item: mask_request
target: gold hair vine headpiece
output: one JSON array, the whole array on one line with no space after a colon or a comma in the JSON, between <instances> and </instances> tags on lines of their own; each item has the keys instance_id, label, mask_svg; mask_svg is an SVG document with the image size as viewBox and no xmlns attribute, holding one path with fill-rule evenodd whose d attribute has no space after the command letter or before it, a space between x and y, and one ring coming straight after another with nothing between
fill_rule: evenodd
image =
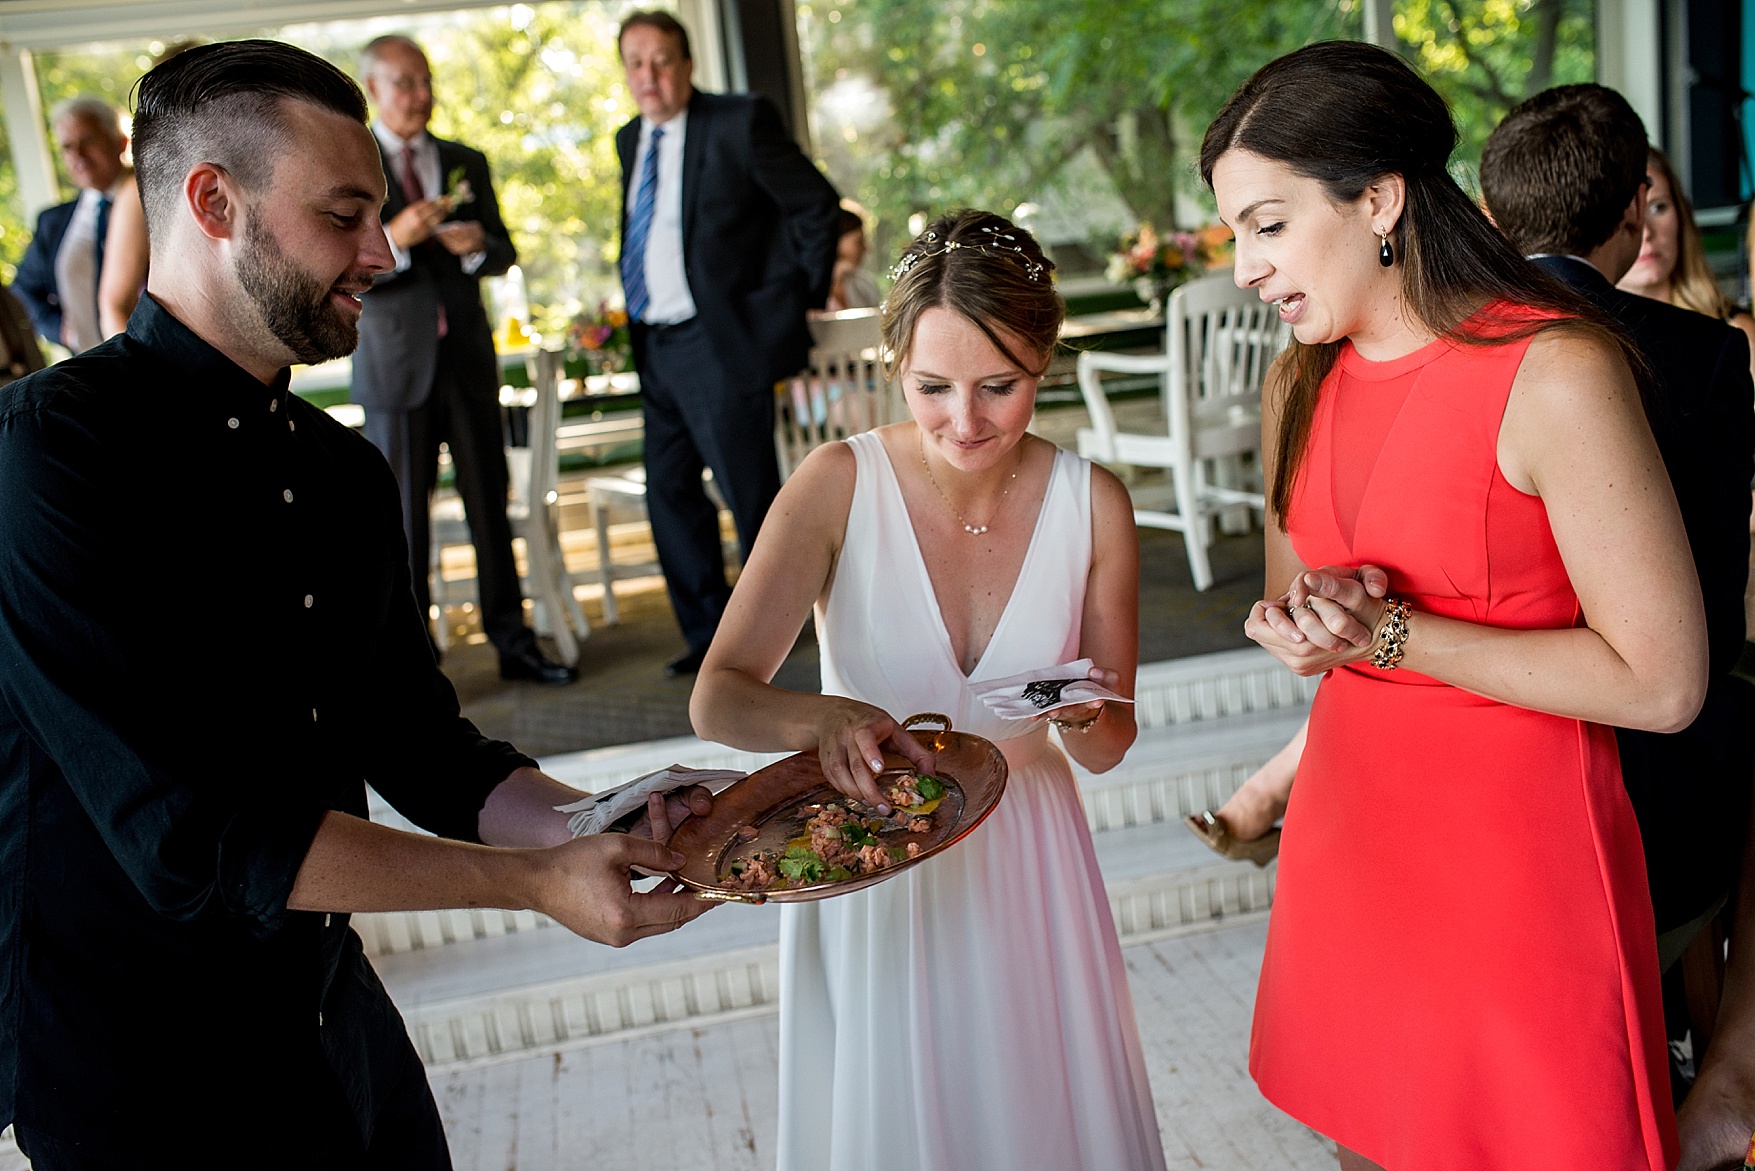
<instances>
[{"instance_id":1,"label":"gold hair vine headpiece","mask_svg":"<svg viewBox=\"0 0 1755 1171\"><path fill-rule=\"evenodd\" d=\"M975 247L1012 254L1024 268L1028 279L1041 280L1046 268L1043 262L1032 259L1018 243L1016 236L1008 232L1001 232L989 225L979 229L990 239L969 244L954 240L947 241L939 248L930 247L940 240L937 231L928 231L920 239L919 244L923 246L918 250L912 250L902 256L890 272L891 279L896 280L908 272L922 259L940 255L962 248Z\"/></svg>"}]
</instances>

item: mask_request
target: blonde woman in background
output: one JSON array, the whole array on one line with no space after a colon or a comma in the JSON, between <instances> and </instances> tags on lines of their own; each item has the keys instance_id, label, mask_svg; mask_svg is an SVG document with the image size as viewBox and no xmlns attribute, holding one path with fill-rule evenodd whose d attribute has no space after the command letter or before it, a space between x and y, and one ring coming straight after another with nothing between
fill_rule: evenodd
<instances>
[{"instance_id":1,"label":"blonde woman in background","mask_svg":"<svg viewBox=\"0 0 1755 1171\"><path fill-rule=\"evenodd\" d=\"M1620 289L1724 320L1746 333L1755 352L1755 315L1731 303L1723 294L1705 254L1704 244L1687 197L1682 193L1668 158L1654 147L1649 152L1648 177L1650 181L1642 247L1635 264L1617 284Z\"/></svg>"}]
</instances>

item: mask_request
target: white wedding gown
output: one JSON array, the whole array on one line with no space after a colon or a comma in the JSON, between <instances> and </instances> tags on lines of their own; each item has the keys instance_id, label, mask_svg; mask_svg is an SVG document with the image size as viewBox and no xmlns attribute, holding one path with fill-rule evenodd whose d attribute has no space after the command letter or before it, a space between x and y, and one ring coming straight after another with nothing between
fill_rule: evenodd
<instances>
[{"instance_id":1,"label":"white wedding gown","mask_svg":"<svg viewBox=\"0 0 1755 1171\"><path fill-rule=\"evenodd\" d=\"M857 480L842 553L819 629L823 691L868 701L901 719L918 712L947 713L957 728L999 743L1011 769L1004 797L985 823L954 848L866 891L782 909L778 1171L1160 1171L1164 1163L1125 970L1075 779L1044 726L1000 720L972 695L969 683L1076 660L1091 551L1090 465L1060 450L1021 574L989 646L971 676L961 674L893 470L880 438L868 432L847 440L857 456Z\"/></svg>"}]
</instances>

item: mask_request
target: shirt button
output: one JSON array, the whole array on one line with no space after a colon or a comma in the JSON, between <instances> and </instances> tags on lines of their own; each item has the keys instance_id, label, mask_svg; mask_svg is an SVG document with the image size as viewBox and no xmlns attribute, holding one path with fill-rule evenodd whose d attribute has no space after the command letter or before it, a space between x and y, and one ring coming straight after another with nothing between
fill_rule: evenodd
<instances>
[{"instance_id":1,"label":"shirt button","mask_svg":"<svg viewBox=\"0 0 1755 1171\"><path fill-rule=\"evenodd\" d=\"M318 714L317 709L313 708L311 711L311 717L314 723L318 718Z\"/></svg>"},{"instance_id":2,"label":"shirt button","mask_svg":"<svg viewBox=\"0 0 1755 1171\"><path fill-rule=\"evenodd\" d=\"M294 498L292 491L286 488L283 492L283 498L287 503L291 503Z\"/></svg>"},{"instance_id":3,"label":"shirt button","mask_svg":"<svg viewBox=\"0 0 1755 1171\"><path fill-rule=\"evenodd\" d=\"M289 431L296 431L296 427L293 421L290 418L288 422Z\"/></svg>"},{"instance_id":4,"label":"shirt button","mask_svg":"<svg viewBox=\"0 0 1755 1171\"><path fill-rule=\"evenodd\" d=\"M270 411L273 412L277 411L278 407L278 399L270 401Z\"/></svg>"},{"instance_id":5,"label":"shirt button","mask_svg":"<svg viewBox=\"0 0 1755 1171\"><path fill-rule=\"evenodd\" d=\"M233 418L229 418L227 422L230 429L238 429L240 425L240 420L234 417Z\"/></svg>"},{"instance_id":6,"label":"shirt button","mask_svg":"<svg viewBox=\"0 0 1755 1171\"><path fill-rule=\"evenodd\" d=\"M312 608L314 605L314 596L310 594L306 594L303 599L305 608Z\"/></svg>"}]
</instances>

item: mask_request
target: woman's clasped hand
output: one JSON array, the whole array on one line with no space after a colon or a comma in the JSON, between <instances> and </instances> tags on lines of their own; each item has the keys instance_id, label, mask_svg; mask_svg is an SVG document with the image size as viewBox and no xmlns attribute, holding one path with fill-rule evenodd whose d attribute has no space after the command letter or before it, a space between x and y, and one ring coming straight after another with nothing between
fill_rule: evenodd
<instances>
[{"instance_id":1,"label":"woman's clasped hand","mask_svg":"<svg viewBox=\"0 0 1755 1171\"><path fill-rule=\"evenodd\" d=\"M1387 607L1388 575L1381 567L1367 565L1356 568L1330 565L1297 574L1284 594L1255 603L1245 624L1245 633L1300 676L1312 676L1370 656Z\"/></svg>"}]
</instances>

